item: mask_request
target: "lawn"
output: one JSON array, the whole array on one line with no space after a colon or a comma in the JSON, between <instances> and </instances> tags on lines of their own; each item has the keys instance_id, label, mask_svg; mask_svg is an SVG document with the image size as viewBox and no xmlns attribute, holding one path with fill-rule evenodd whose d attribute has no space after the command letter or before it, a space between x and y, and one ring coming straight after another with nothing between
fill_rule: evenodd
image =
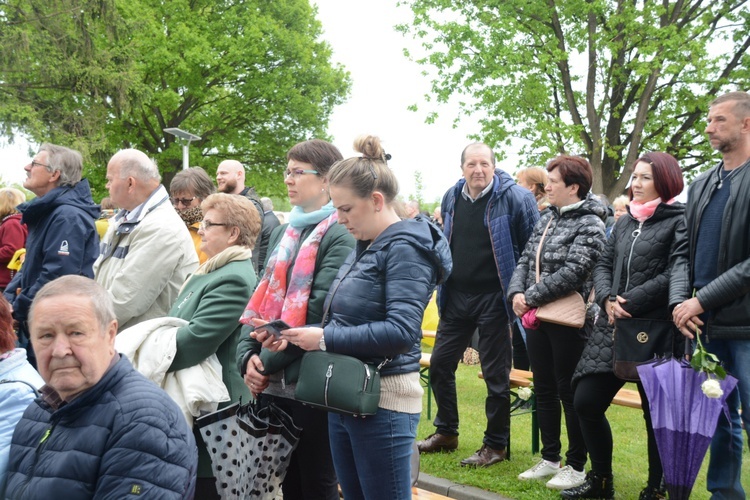
<instances>
[{"instance_id":1,"label":"lawn","mask_svg":"<svg viewBox=\"0 0 750 500\"><path fill-rule=\"evenodd\" d=\"M460 363L457 373L457 379L460 420L459 448L456 452L421 455L421 471L431 475L447 479L455 483L478 487L514 499L547 499L560 498L558 491L547 489L542 481L519 481L516 476L538 461L539 455L532 455L530 434L531 420L530 414L516 416L511 418L512 456L510 461L500 463L485 469L464 468L459 465L460 460L469 456L481 447L485 425L484 402L487 386L476 376L480 370L479 365L469 366ZM646 435L642 415L639 410L612 405L608 412L608 417L613 430L615 445L613 469L617 499L637 499L640 491L645 485L647 477ZM708 499L709 495L705 488L707 459L698 475L691 499ZM418 430L418 439L422 439L435 431L431 421L427 419L427 403L425 394L423 411ZM750 454L746 445L743 460L743 478L746 485L750 484ZM563 424L563 450L567 449L566 438ZM432 419L436 411L434 397Z\"/></svg>"}]
</instances>

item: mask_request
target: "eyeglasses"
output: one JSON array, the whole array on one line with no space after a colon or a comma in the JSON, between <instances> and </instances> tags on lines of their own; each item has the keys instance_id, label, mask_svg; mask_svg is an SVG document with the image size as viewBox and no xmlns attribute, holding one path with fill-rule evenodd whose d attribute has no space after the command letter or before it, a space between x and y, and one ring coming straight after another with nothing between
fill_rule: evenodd
<instances>
[{"instance_id":1,"label":"eyeglasses","mask_svg":"<svg viewBox=\"0 0 750 500\"><path fill-rule=\"evenodd\" d=\"M227 226L230 224L224 223L217 223L205 220L204 220L199 223L199 228L204 231L205 231L215 226Z\"/></svg>"},{"instance_id":2,"label":"eyeglasses","mask_svg":"<svg viewBox=\"0 0 750 500\"><path fill-rule=\"evenodd\" d=\"M300 169L288 170L288 169L284 171L284 179L291 177L296 179L305 174L319 175L319 172L317 170L305 169Z\"/></svg>"},{"instance_id":3,"label":"eyeglasses","mask_svg":"<svg viewBox=\"0 0 750 500\"><path fill-rule=\"evenodd\" d=\"M180 204L187 206L191 204L196 198L195 196L191 198L169 198L174 207Z\"/></svg>"},{"instance_id":4,"label":"eyeglasses","mask_svg":"<svg viewBox=\"0 0 750 500\"><path fill-rule=\"evenodd\" d=\"M30 164L31 164L31 168L33 168L39 166L47 168L47 169L51 167L50 166L36 161L34 160L32 160Z\"/></svg>"}]
</instances>

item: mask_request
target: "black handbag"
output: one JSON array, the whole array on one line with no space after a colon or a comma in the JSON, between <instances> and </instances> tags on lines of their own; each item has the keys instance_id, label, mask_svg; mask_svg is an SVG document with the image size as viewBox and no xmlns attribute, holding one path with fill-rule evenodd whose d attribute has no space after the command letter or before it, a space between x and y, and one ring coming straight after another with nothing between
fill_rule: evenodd
<instances>
[{"instance_id":1,"label":"black handbag","mask_svg":"<svg viewBox=\"0 0 750 500\"><path fill-rule=\"evenodd\" d=\"M638 318L616 318L613 334L613 370L616 377L628 381L640 381L637 369L638 365L653 359L657 356L665 356L672 355L674 351L675 329L674 323L670 320ZM622 269L622 258L616 257L617 261L609 300L616 301Z\"/></svg>"},{"instance_id":2,"label":"black handbag","mask_svg":"<svg viewBox=\"0 0 750 500\"><path fill-rule=\"evenodd\" d=\"M675 334L675 326L671 320L667 320L636 318L616 318L613 335L614 343L613 369L616 377L628 381L640 381L636 368L640 364L652 360L657 356L669 356L673 354Z\"/></svg>"}]
</instances>

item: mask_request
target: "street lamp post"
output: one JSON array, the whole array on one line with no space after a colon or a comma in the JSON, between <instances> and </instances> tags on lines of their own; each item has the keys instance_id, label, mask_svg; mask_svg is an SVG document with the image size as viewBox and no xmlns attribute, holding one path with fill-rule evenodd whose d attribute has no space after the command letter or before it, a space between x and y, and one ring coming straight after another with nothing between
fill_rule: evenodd
<instances>
[{"instance_id":1,"label":"street lamp post","mask_svg":"<svg viewBox=\"0 0 750 500\"><path fill-rule=\"evenodd\" d=\"M183 170L189 169L189 146L190 142L200 140L202 137L177 128L165 128L164 131L165 132L175 136L179 139L184 140L183 145Z\"/></svg>"}]
</instances>

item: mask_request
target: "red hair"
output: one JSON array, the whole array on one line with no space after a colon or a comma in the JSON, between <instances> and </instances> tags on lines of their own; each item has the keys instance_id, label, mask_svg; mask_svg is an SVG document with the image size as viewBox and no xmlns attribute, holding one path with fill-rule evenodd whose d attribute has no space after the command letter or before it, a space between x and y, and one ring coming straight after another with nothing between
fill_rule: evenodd
<instances>
[{"instance_id":1,"label":"red hair","mask_svg":"<svg viewBox=\"0 0 750 500\"><path fill-rule=\"evenodd\" d=\"M672 155L662 152L650 152L639 158L634 164L633 169L640 162L651 164L654 187L662 201L667 202L681 193L684 187L684 182L681 170L676 159ZM628 192L630 200L633 200L632 190L632 186Z\"/></svg>"},{"instance_id":2,"label":"red hair","mask_svg":"<svg viewBox=\"0 0 750 500\"><path fill-rule=\"evenodd\" d=\"M5 298L0 295L0 353L4 353L13 350L15 347L17 338L13 326L13 322L10 305Z\"/></svg>"}]
</instances>

